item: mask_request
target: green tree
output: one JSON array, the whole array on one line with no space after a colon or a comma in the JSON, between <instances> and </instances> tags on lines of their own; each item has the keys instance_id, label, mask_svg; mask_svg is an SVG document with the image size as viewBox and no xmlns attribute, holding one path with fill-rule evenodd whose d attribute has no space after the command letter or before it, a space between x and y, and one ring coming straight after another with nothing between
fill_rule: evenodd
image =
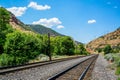
<instances>
[{"instance_id":1,"label":"green tree","mask_svg":"<svg viewBox=\"0 0 120 80\"><path fill-rule=\"evenodd\" d=\"M81 55L85 54L85 49L83 44L79 44L79 50Z\"/></svg>"},{"instance_id":2,"label":"green tree","mask_svg":"<svg viewBox=\"0 0 120 80\"><path fill-rule=\"evenodd\" d=\"M47 35L43 35L42 38L43 48L42 49L42 53L48 55L46 56L50 55L48 53L48 36Z\"/></svg>"},{"instance_id":3,"label":"green tree","mask_svg":"<svg viewBox=\"0 0 120 80\"><path fill-rule=\"evenodd\" d=\"M10 23L9 22L10 17L10 13L5 9L1 7L0 8L0 30L5 30L6 28L6 24Z\"/></svg>"},{"instance_id":4,"label":"green tree","mask_svg":"<svg viewBox=\"0 0 120 80\"><path fill-rule=\"evenodd\" d=\"M51 50L54 55L62 55L61 52L61 38L63 37L59 36L55 36L57 37L51 37Z\"/></svg>"},{"instance_id":5,"label":"green tree","mask_svg":"<svg viewBox=\"0 0 120 80\"><path fill-rule=\"evenodd\" d=\"M94 50L98 51L98 53L102 52L102 48L97 48Z\"/></svg>"},{"instance_id":6,"label":"green tree","mask_svg":"<svg viewBox=\"0 0 120 80\"><path fill-rule=\"evenodd\" d=\"M60 44L61 48L60 51L61 49L61 54L69 55L73 55L74 53L75 47L74 42L72 38L68 36L64 36L66 37L61 37Z\"/></svg>"},{"instance_id":7,"label":"green tree","mask_svg":"<svg viewBox=\"0 0 120 80\"><path fill-rule=\"evenodd\" d=\"M112 51L112 49L110 45L106 45L104 49L103 48L104 54L106 54L113 52Z\"/></svg>"},{"instance_id":8,"label":"green tree","mask_svg":"<svg viewBox=\"0 0 120 80\"><path fill-rule=\"evenodd\" d=\"M13 61L15 65L25 63L30 60L36 58L42 51L42 41L41 39L37 37L38 36L34 34L34 35L29 33L29 34L24 33L17 31L14 32L9 34L8 33L6 40L4 48L6 54L10 55L8 56L12 56L14 57L14 61Z\"/></svg>"},{"instance_id":9,"label":"green tree","mask_svg":"<svg viewBox=\"0 0 120 80\"><path fill-rule=\"evenodd\" d=\"M120 51L120 43L118 44L112 48L113 50L112 49L113 53L119 53Z\"/></svg>"},{"instance_id":10,"label":"green tree","mask_svg":"<svg viewBox=\"0 0 120 80\"><path fill-rule=\"evenodd\" d=\"M7 33L12 32L12 29L10 25L9 24L10 15L8 11L1 7L0 8L0 54L3 53L4 49L3 51L3 47L5 42L6 34L9 34Z\"/></svg>"},{"instance_id":11,"label":"green tree","mask_svg":"<svg viewBox=\"0 0 120 80\"><path fill-rule=\"evenodd\" d=\"M57 36L55 37L51 37L51 50L54 55L73 55L74 53L75 48L73 39L70 38L72 37L64 36Z\"/></svg>"},{"instance_id":12,"label":"green tree","mask_svg":"<svg viewBox=\"0 0 120 80\"><path fill-rule=\"evenodd\" d=\"M85 48L86 47L82 44L79 44L78 46L78 50L80 55L88 55L89 54Z\"/></svg>"}]
</instances>

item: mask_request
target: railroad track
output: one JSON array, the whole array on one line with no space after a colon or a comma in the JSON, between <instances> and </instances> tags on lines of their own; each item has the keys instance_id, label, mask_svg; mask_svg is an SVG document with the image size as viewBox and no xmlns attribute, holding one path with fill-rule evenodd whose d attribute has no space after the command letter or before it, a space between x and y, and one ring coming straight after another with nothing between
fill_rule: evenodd
<instances>
[{"instance_id":1,"label":"railroad track","mask_svg":"<svg viewBox=\"0 0 120 80\"><path fill-rule=\"evenodd\" d=\"M91 74L92 71L96 60L98 56L99 55L95 55L81 62L76 64L76 65L70 67L58 73L47 79L48 80L90 80Z\"/></svg>"},{"instance_id":2,"label":"railroad track","mask_svg":"<svg viewBox=\"0 0 120 80\"><path fill-rule=\"evenodd\" d=\"M74 59L85 57L86 56L79 56L75 57L71 57L69 58L58 59L50 61L45 61L33 63L21 65L13 66L4 67L0 67L0 75L6 74L12 72L23 70L36 67L50 64L60 62L69 60Z\"/></svg>"}]
</instances>

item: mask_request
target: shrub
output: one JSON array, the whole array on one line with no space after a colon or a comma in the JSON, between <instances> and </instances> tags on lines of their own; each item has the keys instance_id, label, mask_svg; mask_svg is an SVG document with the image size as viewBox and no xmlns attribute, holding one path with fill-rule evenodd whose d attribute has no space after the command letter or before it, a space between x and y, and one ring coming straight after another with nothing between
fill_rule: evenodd
<instances>
[{"instance_id":1,"label":"shrub","mask_svg":"<svg viewBox=\"0 0 120 80\"><path fill-rule=\"evenodd\" d=\"M104 58L108 60L113 60L115 65L115 66L120 67L120 54L118 53L109 53L111 54L106 54Z\"/></svg>"},{"instance_id":2,"label":"shrub","mask_svg":"<svg viewBox=\"0 0 120 80\"><path fill-rule=\"evenodd\" d=\"M0 8L0 53L1 55L4 51L4 48L3 47L5 42L6 34L10 33L11 31L12 33L12 28L9 24L10 14L9 13L5 8L1 7Z\"/></svg>"},{"instance_id":3,"label":"shrub","mask_svg":"<svg viewBox=\"0 0 120 80\"><path fill-rule=\"evenodd\" d=\"M117 80L120 80L120 78L119 76Z\"/></svg>"},{"instance_id":4,"label":"shrub","mask_svg":"<svg viewBox=\"0 0 120 80\"><path fill-rule=\"evenodd\" d=\"M110 45L106 45L104 49L103 50L105 54L111 53L112 51L112 49Z\"/></svg>"},{"instance_id":5,"label":"shrub","mask_svg":"<svg viewBox=\"0 0 120 80\"><path fill-rule=\"evenodd\" d=\"M31 34L27 34L19 32L20 31L15 31L15 32L8 34L6 40L4 48L5 49L5 53L9 55L9 56L13 56L15 60L14 59L16 65L17 64L21 64L27 62L28 60L36 58L41 52L42 47L42 43L40 38L39 38L35 35Z\"/></svg>"},{"instance_id":6,"label":"shrub","mask_svg":"<svg viewBox=\"0 0 120 80\"><path fill-rule=\"evenodd\" d=\"M110 54L106 54L104 58L107 60L110 60L114 58L112 53L108 53Z\"/></svg>"},{"instance_id":7,"label":"shrub","mask_svg":"<svg viewBox=\"0 0 120 80\"><path fill-rule=\"evenodd\" d=\"M23 64L29 60L25 57L19 57L11 56L7 54L3 53L0 57L0 66L12 66L19 65Z\"/></svg>"},{"instance_id":8,"label":"shrub","mask_svg":"<svg viewBox=\"0 0 120 80\"><path fill-rule=\"evenodd\" d=\"M90 53L84 48L86 47L82 44L78 44L76 48L76 54L83 55L88 55Z\"/></svg>"},{"instance_id":9,"label":"shrub","mask_svg":"<svg viewBox=\"0 0 120 80\"><path fill-rule=\"evenodd\" d=\"M120 54L116 54L114 57L115 62L114 62L116 66L120 67Z\"/></svg>"},{"instance_id":10,"label":"shrub","mask_svg":"<svg viewBox=\"0 0 120 80\"><path fill-rule=\"evenodd\" d=\"M117 67L116 70L115 74L118 75L120 75L120 67Z\"/></svg>"},{"instance_id":11,"label":"shrub","mask_svg":"<svg viewBox=\"0 0 120 80\"><path fill-rule=\"evenodd\" d=\"M13 61L14 61L14 57L10 56L9 55L4 53L4 55L3 53L0 57L0 66L8 66L9 64L9 66L14 64Z\"/></svg>"},{"instance_id":12,"label":"shrub","mask_svg":"<svg viewBox=\"0 0 120 80\"><path fill-rule=\"evenodd\" d=\"M71 37L65 36L60 37L62 36L56 36L58 37L51 37L51 46L52 50L51 48L52 54L53 52L55 56L55 54L58 55L74 55L74 52L75 48L74 43Z\"/></svg>"}]
</instances>

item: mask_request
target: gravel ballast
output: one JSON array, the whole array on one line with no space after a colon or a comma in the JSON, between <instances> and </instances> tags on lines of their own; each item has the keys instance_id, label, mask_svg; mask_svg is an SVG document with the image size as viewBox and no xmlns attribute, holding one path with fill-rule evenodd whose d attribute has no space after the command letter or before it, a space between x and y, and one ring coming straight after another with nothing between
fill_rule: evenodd
<instances>
[{"instance_id":1,"label":"gravel ballast","mask_svg":"<svg viewBox=\"0 0 120 80\"><path fill-rule=\"evenodd\" d=\"M117 80L117 76L115 74L115 70L112 70L107 67L111 64L105 60L107 59L104 59L104 57L100 55L99 56L95 64L92 74L92 80Z\"/></svg>"},{"instance_id":2,"label":"gravel ballast","mask_svg":"<svg viewBox=\"0 0 120 80\"><path fill-rule=\"evenodd\" d=\"M20 71L15 72L13 73L9 73L4 75L0 75L0 80L47 80L47 78L65 69L76 64L77 63L78 63L90 57L91 56L86 56L88 57L79 58L66 61L55 63L47 65L45 65L38 67L28 69Z\"/></svg>"}]
</instances>

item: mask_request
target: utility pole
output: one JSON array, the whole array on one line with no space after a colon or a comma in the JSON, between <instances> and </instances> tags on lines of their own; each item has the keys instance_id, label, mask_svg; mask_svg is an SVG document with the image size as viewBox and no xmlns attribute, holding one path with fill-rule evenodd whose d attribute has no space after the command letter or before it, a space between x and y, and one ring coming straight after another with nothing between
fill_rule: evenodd
<instances>
[{"instance_id":1,"label":"utility pole","mask_svg":"<svg viewBox=\"0 0 120 80\"><path fill-rule=\"evenodd\" d=\"M50 33L48 33L48 52L49 60L51 61L52 60L51 55L50 43Z\"/></svg>"}]
</instances>

